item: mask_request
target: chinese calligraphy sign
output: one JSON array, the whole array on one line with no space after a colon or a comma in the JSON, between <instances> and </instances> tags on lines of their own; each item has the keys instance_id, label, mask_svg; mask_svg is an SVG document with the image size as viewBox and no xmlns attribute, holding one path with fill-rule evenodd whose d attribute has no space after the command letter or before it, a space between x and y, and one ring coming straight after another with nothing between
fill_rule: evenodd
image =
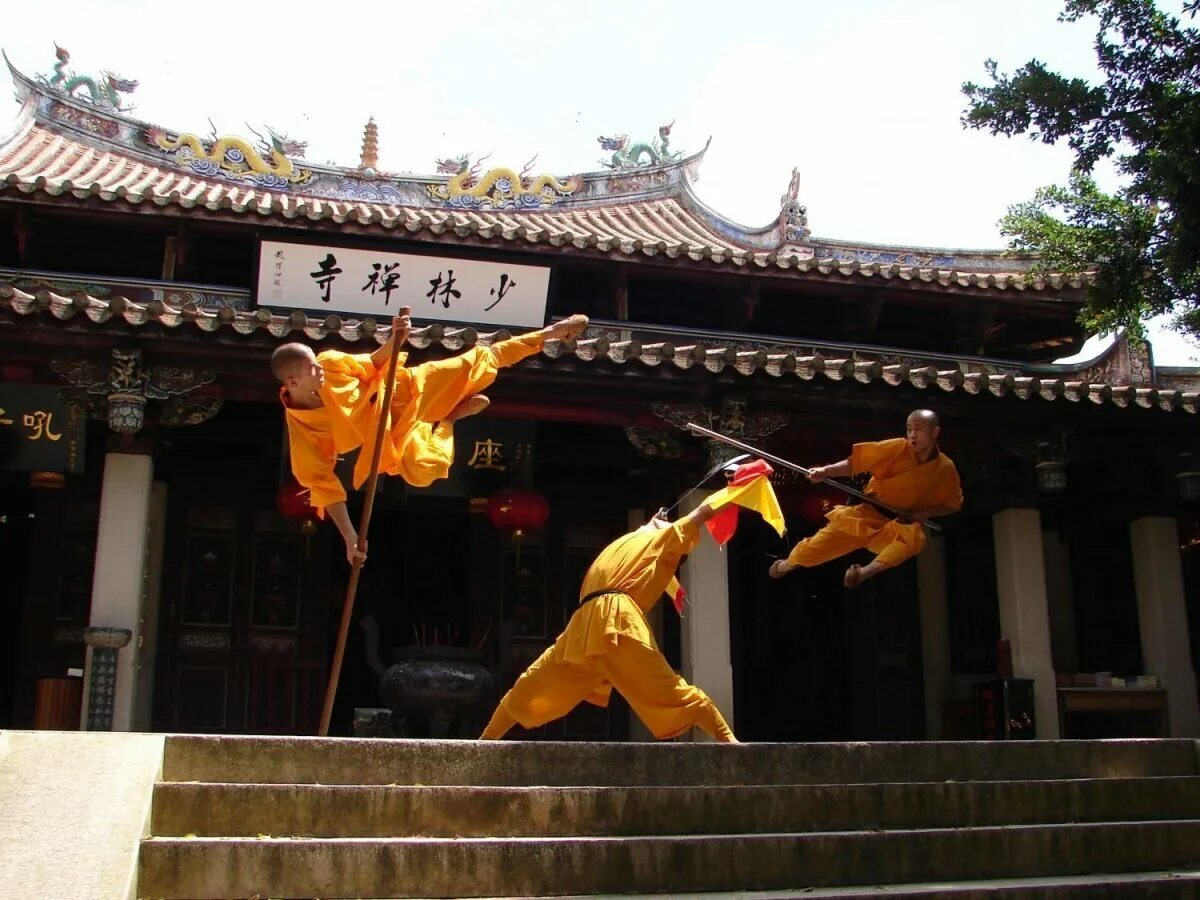
<instances>
[{"instance_id":1,"label":"chinese calligraphy sign","mask_svg":"<svg viewBox=\"0 0 1200 900\"><path fill-rule=\"evenodd\" d=\"M84 435L82 417L68 409L57 388L20 384L0 383L0 470L76 472L80 470Z\"/></svg>"},{"instance_id":2,"label":"chinese calligraphy sign","mask_svg":"<svg viewBox=\"0 0 1200 900\"><path fill-rule=\"evenodd\" d=\"M404 305L412 306L417 318L498 326L538 327L544 325L550 269L544 267L329 246L263 241L260 248L257 301L262 306L387 317Z\"/></svg>"},{"instance_id":3,"label":"chinese calligraphy sign","mask_svg":"<svg viewBox=\"0 0 1200 900\"><path fill-rule=\"evenodd\" d=\"M467 464L472 469L490 469L502 472L508 468L503 455L503 443L495 441L490 437L480 440L476 440L473 452Z\"/></svg>"},{"instance_id":4,"label":"chinese calligraphy sign","mask_svg":"<svg viewBox=\"0 0 1200 900\"><path fill-rule=\"evenodd\" d=\"M324 259L318 262L318 271L310 273L310 277L314 279L317 285L323 292L321 299L326 303L330 302L331 287L337 275L341 274L343 270L337 267L337 261L333 254L329 252Z\"/></svg>"}]
</instances>

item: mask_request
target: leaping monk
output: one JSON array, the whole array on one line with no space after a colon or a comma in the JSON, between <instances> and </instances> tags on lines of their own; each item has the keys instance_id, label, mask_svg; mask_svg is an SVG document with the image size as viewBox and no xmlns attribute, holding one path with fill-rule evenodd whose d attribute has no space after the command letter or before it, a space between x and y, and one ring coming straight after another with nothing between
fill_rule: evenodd
<instances>
[{"instance_id":1,"label":"leaping monk","mask_svg":"<svg viewBox=\"0 0 1200 900\"><path fill-rule=\"evenodd\" d=\"M402 345L411 330L408 306L394 320L389 341L370 354L350 354L329 349L318 354L301 342L280 345L271 356L271 371L281 383L280 398L285 410L292 470L298 482L310 491L310 503L319 516L329 515L345 541L347 558L352 566L365 560L365 547L358 548L358 535L346 510L346 490L334 471L338 455L362 447L354 470L353 485L357 490L367 480L379 430L387 368L396 342ZM487 347L478 346L448 358L405 368L406 353L396 353L396 372L388 419L384 428L378 472L401 477L412 486L423 487L447 476L454 457L453 422L484 411L491 401L481 392L494 382L498 372L541 350L546 339L571 339L581 334L589 322L586 316L574 315L542 329L497 342Z\"/></svg>"},{"instance_id":2,"label":"leaping monk","mask_svg":"<svg viewBox=\"0 0 1200 900\"><path fill-rule=\"evenodd\" d=\"M785 559L775 561L770 568L771 577L780 578L800 567L814 567L863 547L877 554L867 565L852 564L846 571L843 584L851 588L921 552L926 541L923 525L929 518L958 512L964 503L960 482L954 463L938 449L939 417L932 410L920 409L907 416L906 437L853 445L850 457L832 464L811 469L808 474L809 481L820 482L831 477L872 473L865 494L904 513L903 518L892 518L870 503L837 506L826 515L828 523L815 534L797 543Z\"/></svg>"}]
</instances>

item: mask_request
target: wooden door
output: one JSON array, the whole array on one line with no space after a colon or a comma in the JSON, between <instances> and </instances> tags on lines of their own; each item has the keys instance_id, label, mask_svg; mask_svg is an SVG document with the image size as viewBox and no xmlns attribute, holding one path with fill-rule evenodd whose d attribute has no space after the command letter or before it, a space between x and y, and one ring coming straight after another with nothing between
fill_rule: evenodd
<instances>
[{"instance_id":1,"label":"wooden door","mask_svg":"<svg viewBox=\"0 0 1200 900\"><path fill-rule=\"evenodd\" d=\"M157 686L156 726L161 730L210 733L315 734L327 675L329 617L336 613L329 592L329 526L308 537L274 509L273 485L261 486L244 479L215 481L193 480L171 484L162 596L165 605Z\"/></svg>"}]
</instances>

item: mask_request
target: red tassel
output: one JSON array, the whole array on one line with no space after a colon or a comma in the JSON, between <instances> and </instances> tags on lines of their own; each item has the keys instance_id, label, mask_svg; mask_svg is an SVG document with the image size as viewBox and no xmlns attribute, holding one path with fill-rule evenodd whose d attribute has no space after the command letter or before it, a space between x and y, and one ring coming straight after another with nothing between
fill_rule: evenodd
<instances>
[{"instance_id":1,"label":"red tassel","mask_svg":"<svg viewBox=\"0 0 1200 900\"><path fill-rule=\"evenodd\" d=\"M723 545L731 539L736 531L738 520L738 508L736 504L731 504L718 512L705 524L717 545Z\"/></svg>"},{"instance_id":2,"label":"red tassel","mask_svg":"<svg viewBox=\"0 0 1200 900\"><path fill-rule=\"evenodd\" d=\"M672 602L678 614L682 617L687 596L686 592L681 586L676 592L672 598Z\"/></svg>"}]
</instances>

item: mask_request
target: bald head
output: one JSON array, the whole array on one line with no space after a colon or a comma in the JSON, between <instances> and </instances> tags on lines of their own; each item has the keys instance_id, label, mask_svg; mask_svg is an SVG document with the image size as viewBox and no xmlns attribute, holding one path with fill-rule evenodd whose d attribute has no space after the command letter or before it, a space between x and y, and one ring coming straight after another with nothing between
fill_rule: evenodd
<instances>
[{"instance_id":1,"label":"bald head","mask_svg":"<svg viewBox=\"0 0 1200 900\"><path fill-rule=\"evenodd\" d=\"M938 415L929 409L920 409L910 413L906 421L906 436L908 442L920 462L925 462L937 453L937 442L940 431Z\"/></svg>"},{"instance_id":2,"label":"bald head","mask_svg":"<svg viewBox=\"0 0 1200 900\"><path fill-rule=\"evenodd\" d=\"M279 346L273 353L270 362L272 374L282 383L287 383L288 378L309 371L315 362L315 355L309 346L298 343L290 343Z\"/></svg>"}]
</instances>

